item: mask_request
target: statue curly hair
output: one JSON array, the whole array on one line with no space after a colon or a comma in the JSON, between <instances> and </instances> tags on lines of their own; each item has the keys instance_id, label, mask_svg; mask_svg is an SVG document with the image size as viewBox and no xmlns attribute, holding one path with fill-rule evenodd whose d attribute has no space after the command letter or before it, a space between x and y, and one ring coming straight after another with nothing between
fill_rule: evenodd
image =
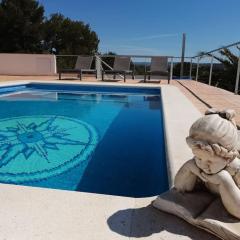
<instances>
[{"instance_id":1,"label":"statue curly hair","mask_svg":"<svg viewBox=\"0 0 240 240\"><path fill-rule=\"evenodd\" d=\"M234 159L240 155L237 148L238 144L238 132L235 121L235 115L236 115L234 110L229 110L219 111L215 109L210 109L206 111L205 116L199 119L194 123L190 129L189 135L186 139L187 143L191 149L199 149L204 150L208 152L212 155L216 155L221 157L229 161Z\"/></svg>"}]
</instances>

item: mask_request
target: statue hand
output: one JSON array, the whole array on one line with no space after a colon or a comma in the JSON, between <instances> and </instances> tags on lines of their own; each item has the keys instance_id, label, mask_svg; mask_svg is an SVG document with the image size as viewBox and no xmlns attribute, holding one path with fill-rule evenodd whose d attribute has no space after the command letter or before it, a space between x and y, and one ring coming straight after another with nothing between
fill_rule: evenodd
<instances>
[{"instance_id":1,"label":"statue hand","mask_svg":"<svg viewBox=\"0 0 240 240\"><path fill-rule=\"evenodd\" d=\"M207 182L206 178L201 174L201 169L199 168L198 167L195 162L196 161L193 160L189 161L187 165L188 165L189 170L195 175L199 177L202 181Z\"/></svg>"},{"instance_id":2,"label":"statue hand","mask_svg":"<svg viewBox=\"0 0 240 240\"><path fill-rule=\"evenodd\" d=\"M231 175L225 170L223 170L215 174L207 174L203 172L200 174L204 177L203 178L207 180L207 182L217 185L218 185L224 182L224 181L228 181L229 177L232 179Z\"/></svg>"}]
</instances>

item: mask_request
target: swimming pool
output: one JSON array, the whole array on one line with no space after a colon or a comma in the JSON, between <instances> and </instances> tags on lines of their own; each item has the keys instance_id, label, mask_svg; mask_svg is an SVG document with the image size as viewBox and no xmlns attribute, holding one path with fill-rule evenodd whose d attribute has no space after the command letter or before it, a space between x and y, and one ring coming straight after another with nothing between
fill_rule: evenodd
<instances>
[{"instance_id":1,"label":"swimming pool","mask_svg":"<svg viewBox=\"0 0 240 240\"><path fill-rule=\"evenodd\" d=\"M134 197L144 197L157 195L168 189L168 177L167 177L160 90L159 88L143 88L98 86L90 85L42 84L25 84L0 88L0 152L1 156L0 167L0 182L22 185L79 191Z\"/></svg>"}]
</instances>

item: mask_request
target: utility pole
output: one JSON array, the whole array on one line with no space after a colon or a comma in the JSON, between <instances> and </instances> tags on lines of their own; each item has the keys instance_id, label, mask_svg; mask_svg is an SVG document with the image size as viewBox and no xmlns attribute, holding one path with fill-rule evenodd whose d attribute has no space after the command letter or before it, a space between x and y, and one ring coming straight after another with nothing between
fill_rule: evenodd
<instances>
[{"instance_id":1,"label":"utility pole","mask_svg":"<svg viewBox=\"0 0 240 240\"><path fill-rule=\"evenodd\" d=\"M182 40L182 49L181 62L180 77L180 79L183 78L184 70L184 62L185 54L186 40L186 33L183 33Z\"/></svg>"}]
</instances>

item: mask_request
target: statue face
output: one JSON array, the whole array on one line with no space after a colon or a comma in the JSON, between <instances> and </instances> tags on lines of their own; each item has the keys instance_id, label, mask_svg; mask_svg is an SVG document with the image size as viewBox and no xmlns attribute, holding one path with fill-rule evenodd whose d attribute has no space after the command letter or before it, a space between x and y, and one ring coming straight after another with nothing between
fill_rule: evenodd
<instances>
[{"instance_id":1,"label":"statue face","mask_svg":"<svg viewBox=\"0 0 240 240\"><path fill-rule=\"evenodd\" d=\"M195 157L195 161L197 166L203 171L208 174L213 174L217 173L222 170L227 166L228 162L227 160L223 158L216 155L213 155L209 152L205 150L198 149L194 149L192 150Z\"/></svg>"}]
</instances>

